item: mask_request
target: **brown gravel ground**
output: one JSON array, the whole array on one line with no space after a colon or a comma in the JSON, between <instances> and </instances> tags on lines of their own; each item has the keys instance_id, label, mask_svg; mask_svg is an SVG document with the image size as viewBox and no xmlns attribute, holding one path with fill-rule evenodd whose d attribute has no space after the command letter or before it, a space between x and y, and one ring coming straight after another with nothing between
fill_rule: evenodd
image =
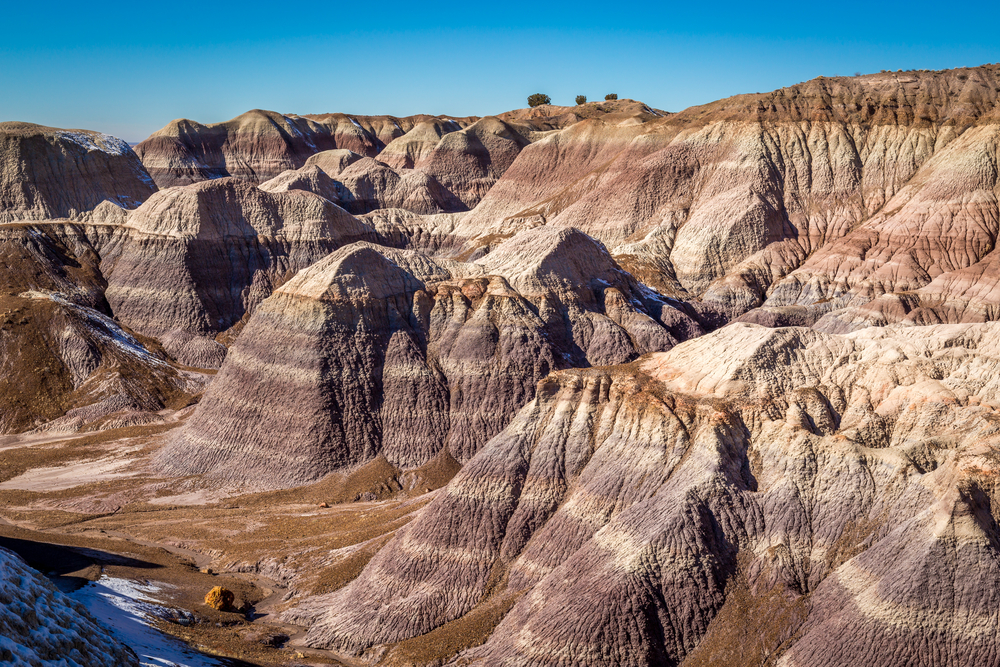
<instances>
[{"instance_id":1,"label":"brown gravel ground","mask_svg":"<svg viewBox=\"0 0 1000 667\"><path fill-rule=\"evenodd\" d=\"M146 463L178 422L86 434L39 436L0 436L0 544L21 554L34 566L72 588L105 575L163 584L163 604L191 611L200 621L188 627L164 621L160 627L206 653L229 657L250 665L344 665L329 654L295 645L305 630L276 620L279 613L307 596L334 591L351 581L400 526L405 525L457 471L459 465L445 454L417 470L402 473L381 457L348 473L332 475L310 486L264 493L241 493L240 489L220 489L210 481L197 478L167 479L150 474ZM425 637L395 646L385 655L385 664L437 663L439 657L482 642L513 602L498 594L472 613ZM234 591L239 612L218 612L203 603L205 593L217 584ZM72 488L54 488L37 472L57 468L71 476ZM121 476L103 476L95 462L128 460ZM284 646L280 634L290 638Z\"/></svg>"}]
</instances>

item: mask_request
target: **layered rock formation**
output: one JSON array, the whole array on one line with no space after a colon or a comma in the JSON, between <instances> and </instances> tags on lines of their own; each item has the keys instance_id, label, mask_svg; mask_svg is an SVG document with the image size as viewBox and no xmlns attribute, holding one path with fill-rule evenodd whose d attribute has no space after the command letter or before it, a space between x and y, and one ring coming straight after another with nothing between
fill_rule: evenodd
<instances>
[{"instance_id":1,"label":"layered rock formation","mask_svg":"<svg viewBox=\"0 0 1000 667\"><path fill-rule=\"evenodd\" d=\"M60 592L40 574L30 568L15 554L0 547L0 661L12 665L72 664L100 667L139 667L139 661L134 652L120 643L80 605Z\"/></svg>"},{"instance_id":2,"label":"layered rock formation","mask_svg":"<svg viewBox=\"0 0 1000 667\"><path fill-rule=\"evenodd\" d=\"M436 148L444 135L461 130L462 126L452 120L435 118L417 124L405 134L388 143L379 155L380 161L397 170L402 169L412 168Z\"/></svg>"},{"instance_id":3,"label":"layered rock formation","mask_svg":"<svg viewBox=\"0 0 1000 667\"><path fill-rule=\"evenodd\" d=\"M2 122L0 126L0 158L3 166L0 170L0 223L53 218L76 217L94 209L103 202L110 201L122 208L135 208L156 191L156 187L135 154L124 141L108 135L86 130L65 130L18 122Z\"/></svg>"},{"instance_id":4,"label":"layered rock formation","mask_svg":"<svg viewBox=\"0 0 1000 667\"><path fill-rule=\"evenodd\" d=\"M1000 297L998 290L996 239L1000 229L1000 208L997 201L1000 125L1000 115L996 111L941 149L915 174L909 183L890 199L878 214L837 241L822 248L801 267L774 287L762 310L762 316L791 307L806 314L817 328L830 331L848 331L860 327L892 323L929 324L941 322L979 322L997 319Z\"/></svg>"},{"instance_id":5,"label":"layered rock formation","mask_svg":"<svg viewBox=\"0 0 1000 667\"><path fill-rule=\"evenodd\" d=\"M274 192L295 189L310 191L336 202L352 213L362 214L381 209L397 208L420 214L432 214L461 211L474 207L511 164L528 141L520 132L526 132L491 117L480 120L464 129L454 121L435 120L422 123L392 143L376 159L319 153L300 169L287 171L261 185L262 189Z\"/></svg>"},{"instance_id":6,"label":"layered rock formation","mask_svg":"<svg viewBox=\"0 0 1000 667\"><path fill-rule=\"evenodd\" d=\"M160 188L187 184L231 175L257 184L270 179L287 170L302 167L308 158L317 153L334 149L349 150L364 156L373 156L394 139L401 136L427 117L353 116L334 114L311 116L282 115L271 111L253 110L229 121L206 125L185 119L175 120L136 146L136 152ZM470 119L454 119L455 124L467 125Z\"/></svg>"},{"instance_id":7,"label":"layered rock formation","mask_svg":"<svg viewBox=\"0 0 1000 667\"><path fill-rule=\"evenodd\" d=\"M18 432L61 417L59 429L75 431L115 413L151 412L186 400L201 389L199 380L170 366L163 357L121 327L109 315L95 243L108 231L96 226L61 223L0 226L0 422L0 433Z\"/></svg>"},{"instance_id":8,"label":"layered rock formation","mask_svg":"<svg viewBox=\"0 0 1000 667\"><path fill-rule=\"evenodd\" d=\"M420 170L407 170L397 171L376 159L366 158L349 165L338 177L344 189L340 201L346 210L359 215L383 208L400 208L420 214L434 214L464 209L463 204L435 178Z\"/></svg>"},{"instance_id":9,"label":"layered rock formation","mask_svg":"<svg viewBox=\"0 0 1000 667\"><path fill-rule=\"evenodd\" d=\"M481 119L301 116L254 112L215 127L178 121L145 142L138 153L165 191L130 190L146 172L111 138L24 126L0 126L11 156L0 171L0 221L68 216L74 219L0 226L0 428L94 428L191 398L197 378L170 363L221 367L196 410L156 456L155 468L168 475L204 475L202 483L267 489L299 485L370 463L398 478L428 464L458 475L386 543L366 543L369 565L340 591L301 603L287 618L312 625L306 642L367 662L500 665L991 664L996 662L1000 573L996 472L1000 443L998 198L1000 65L943 72L901 72L817 80L668 114L631 100L520 110ZM452 648L416 661L408 651L418 643Z\"/></svg>"},{"instance_id":10,"label":"layered rock formation","mask_svg":"<svg viewBox=\"0 0 1000 667\"><path fill-rule=\"evenodd\" d=\"M362 244L344 247L296 276L259 307L246 326L194 416L159 459L168 472L186 474L199 473L266 486L281 486L314 480L334 470L382 456L399 468L419 467L444 450L458 461L466 461L532 397L537 381L559 367L624 363L643 353L670 348L677 340L701 333L689 316L662 301L618 268L602 246L578 231L540 228L521 233L477 265L431 260L423 255Z\"/></svg>"},{"instance_id":11,"label":"layered rock formation","mask_svg":"<svg viewBox=\"0 0 1000 667\"><path fill-rule=\"evenodd\" d=\"M461 201L464 206L473 209L512 164L522 150L529 142L525 128L511 125L494 117L488 117L480 120L463 130L446 134L433 150L415 164L416 168L434 179Z\"/></svg>"},{"instance_id":12,"label":"layered rock formation","mask_svg":"<svg viewBox=\"0 0 1000 667\"><path fill-rule=\"evenodd\" d=\"M501 597L518 600L484 645L464 655L458 664L595 665L705 664L888 664L969 664L995 656L1000 565L996 517L996 446L1000 446L997 324L863 331L847 336L737 324L630 365L555 373L540 384L537 395L506 429L477 454L419 517L402 529L351 584L290 614L290 618L315 620L307 642L353 655L379 656L386 646L428 632Z\"/></svg>"},{"instance_id":13,"label":"layered rock formation","mask_svg":"<svg viewBox=\"0 0 1000 667\"><path fill-rule=\"evenodd\" d=\"M239 179L220 179L162 191L130 215L117 243L103 254L102 270L108 275L107 299L118 320L143 334L159 339L167 351L182 364L203 367L218 367L226 349L215 337L233 327L285 280L341 245L363 239L374 240L373 231L330 201L303 191L269 193Z\"/></svg>"},{"instance_id":14,"label":"layered rock formation","mask_svg":"<svg viewBox=\"0 0 1000 667\"><path fill-rule=\"evenodd\" d=\"M906 228L911 235L928 224L950 225L952 210L966 203L981 210L968 212L967 218L984 217L980 238L958 252L974 260L990 244L992 138L1000 77L998 66L940 72L887 73L851 78L818 79L772 93L740 96L644 123L610 123L600 119L585 120L529 146L456 232L485 246L531 223L576 226L602 240L625 266L665 293L700 298L728 319L765 303L778 307L824 299L814 288L796 298L793 285L810 279L805 273L779 289L773 285L810 258L818 272L851 271L853 265L833 259L819 269L820 251L853 232L853 257L871 244L874 233L895 249L888 230ZM929 267L920 262L904 268L918 287L926 283L918 274ZM927 193L912 201L918 189Z\"/></svg>"}]
</instances>

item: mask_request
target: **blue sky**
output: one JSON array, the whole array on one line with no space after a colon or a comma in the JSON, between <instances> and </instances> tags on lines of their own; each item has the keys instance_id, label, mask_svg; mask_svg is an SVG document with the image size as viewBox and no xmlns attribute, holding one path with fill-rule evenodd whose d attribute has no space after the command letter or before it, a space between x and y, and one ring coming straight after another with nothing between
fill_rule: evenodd
<instances>
[{"instance_id":1,"label":"blue sky","mask_svg":"<svg viewBox=\"0 0 1000 667\"><path fill-rule=\"evenodd\" d=\"M0 120L23 120L61 127L96 129L136 142L178 116L216 123L257 107L288 113L348 112L353 113L486 115L524 106L527 94L544 91L557 103L570 104L577 93L599 100L609 91L672 111L735 94L771 90L819 76L892 69L942 69L1000 61L999 4L843 2L693 3L602 2L501 4L433 2L286 3L226 2L123 2L89 3L25 2L5 7L0 33Z\"/></svg>"}]
</instances>

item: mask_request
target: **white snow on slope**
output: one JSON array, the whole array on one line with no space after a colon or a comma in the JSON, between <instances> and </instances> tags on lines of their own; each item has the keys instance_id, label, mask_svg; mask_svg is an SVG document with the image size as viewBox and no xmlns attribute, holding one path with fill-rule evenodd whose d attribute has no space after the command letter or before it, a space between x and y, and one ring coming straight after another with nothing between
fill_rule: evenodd
<instances>
[{"instance_id":1,"label":"white snow on slope","mask_svg":"<svg viewBox=\"0 0 1000 667\"><path fill-rule=\"evenodd\" d=\"M152 622L164 614L165 608L157 604L154 594L162 589L154 585L145 585L125 579L102 576L99 581L89 583L72 594L92 615L109 628L116 639L132 648L138 656L142 667L223 667L226 663L198 652L176 639L162 633L152 626Z\"/></svg>"},{"instance_id":2,"label":"white snow on slope","mask_svg":"<svg viewBox=\"0 0 1000 667\"><path fill-rule=\"evenodd\" d=\"M60 131L55 134L61 139L75 143L89 151L101 151L113 155L124 155L130 153L131 149L126 142L116 137L98 132L90 133L66 131Z\"/></svg>"}]
</instances>

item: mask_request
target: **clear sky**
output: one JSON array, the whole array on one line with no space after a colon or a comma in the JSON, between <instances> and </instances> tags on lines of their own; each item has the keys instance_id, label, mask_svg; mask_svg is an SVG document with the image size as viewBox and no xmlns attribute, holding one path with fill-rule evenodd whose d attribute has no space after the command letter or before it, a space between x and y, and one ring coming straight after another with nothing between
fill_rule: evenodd
<instances>
[{"instance_id":1,"label":"clear sky","mask_svg":"<svg viewBox=\"0 0 1000 667\"><path fill-rule=\"evenodd\" d=\"M137 142L175 118L186 117L207 123L226 120L254 107L299 114L338 111L363 114L446 113L456 115L485 115L525 106L528 93L546 92L556 104L570 104L577 93L599 100L610 91L672 111L735 94L771 90L822 75L845 75L889 69L942 69L1000 61L1000 3L894 2L668 2L519 2L515 3L391 2L165 2L149 1L72 3L20 0L5 3L0 32L0 120L22 120L60 127L96 129Z\"/></svg>"}]
</instances>

